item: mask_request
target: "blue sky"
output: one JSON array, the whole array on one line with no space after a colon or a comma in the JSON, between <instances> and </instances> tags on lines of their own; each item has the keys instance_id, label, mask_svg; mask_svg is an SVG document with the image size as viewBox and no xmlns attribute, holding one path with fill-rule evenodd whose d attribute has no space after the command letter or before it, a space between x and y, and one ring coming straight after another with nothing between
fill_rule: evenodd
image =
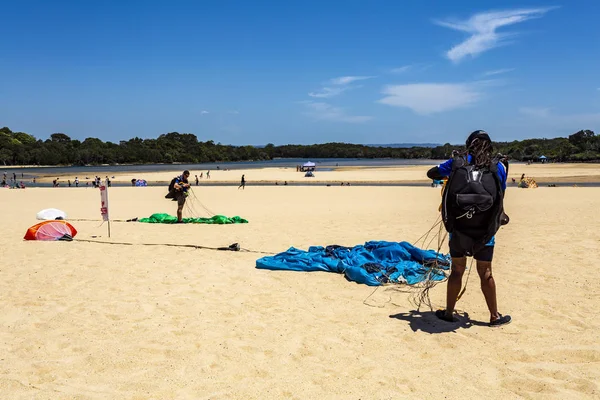
<instances>
[{"instance_id":1,"label":"blue sky","mask_svg":"<svg viewBox=\"0 0 600 400\"><path fill-rule=\"evenodd\" d=\"M491 8L480 1L179 1L0 1L0 125L46 138L53 132L63 132L74 138L96 137L116 142L133 137L153 137L172 131L195 133L200 139L232 144L353 142L357 143L444 142L459 143L474 129L486 129L495 140L565 136L580 129L600 130L600 1L502 2L502 8Z\"/></svg>"}]
</instances>

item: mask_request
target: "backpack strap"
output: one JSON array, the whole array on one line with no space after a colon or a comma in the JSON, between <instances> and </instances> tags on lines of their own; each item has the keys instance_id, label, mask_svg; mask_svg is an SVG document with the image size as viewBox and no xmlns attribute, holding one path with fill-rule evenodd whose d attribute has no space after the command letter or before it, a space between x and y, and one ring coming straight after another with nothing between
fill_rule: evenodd
<instances>
[{"instance_id":1,"label":"backpack strap","mask_svg":"<svg viewBox=\"0 0 600 400\"><path fill-rule=\"evenodd\" d=\"M453 158L452 163L452 170L453 172L467 164L467 160L462 156L457 155Z\"/></svg>"}]
</instances>

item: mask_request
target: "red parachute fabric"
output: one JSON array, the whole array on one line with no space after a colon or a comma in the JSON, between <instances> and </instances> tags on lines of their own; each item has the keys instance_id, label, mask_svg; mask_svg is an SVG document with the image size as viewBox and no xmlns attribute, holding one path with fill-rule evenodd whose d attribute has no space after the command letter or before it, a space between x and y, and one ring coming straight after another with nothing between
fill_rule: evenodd
<instances>
[{"instance_id":1,"label":"red parachute fabric","mask_svg":"<svg viewBox=\"0 0 600 400\"><path fill-rule=\"evenodd\" d=\"M54 241L59 240L68 234L72 239L77 233L76 229L66 221L58 220L52 220L50 221L44 221L33 226L28 229L24 237L25 240L31 240Z\"/></svg>"}]
</instances>

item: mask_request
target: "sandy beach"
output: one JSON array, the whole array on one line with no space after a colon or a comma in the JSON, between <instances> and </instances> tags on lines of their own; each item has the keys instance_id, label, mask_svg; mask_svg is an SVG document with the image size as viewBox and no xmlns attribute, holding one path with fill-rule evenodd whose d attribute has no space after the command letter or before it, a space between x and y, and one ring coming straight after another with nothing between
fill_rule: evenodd
<instances>
[{"instance_id":1,"label":"sandy beach","mask_svg":"<svg viewBox=\"0 0 600 400\"><path fill-rule=\"evenodd\" d=\"M508 188L505 205L512 222L498 232L494 263L500 312L513 315L513 324L495 330L485 325L489 318L476 273L470 275L466 292L457 305L462 317L459 325L439 321L427 307L417 311L409 296L394 285L376 288L349 282L338 274L267 271L255 269L255 260L265 254L253 252L229 252L140 245L144 243L192 244L216 247L238 242L246 250L271 253L314 245L357 245L370 240L415 241L435 223L441 191L427 187L339 187L313 187L200 187L193 190L204 206L216 213L247 218L249 225L160 225L114 221L110 240L99 216L100 196L96 189L70 188L0 189L2 217L0 265L2 276L0 291L0 391L2 399L547 399L591 399L600 397L600 272L590 262L600 249L600 188L569 187L526 189ZM175 213L175 203L164 199L165 187L116 187L109 189L111 219L122 220L162 212ZM132 246L83 242L26 242L22 238L39 210L52 207L64 210L73 221L80 239L139 244ZM317 173L316 179L338 181L422 180L427 166L416 167L355 169ZM598 166L582 165L512 165L509 176L568 178L598 176ZM211 171L212 179L237 181L244 172L248 181L305 179L294 170ZM445 282L430 292L435 307L444 307ZM143 176L148 180L168 181L174 174L166 172ZM117 175L125 182L131 175Z\"/></svg>"},{"instance_id":2,"label":"sandy beach","mask_svg":"<svg viewBox=\"0 0 600 400\"><path fill-rule=\"evenodd\" d=\"M374 183L420 183L429 182L426 176L427 170L438 162L432 160L430 165L379 167L358 166L354 167L341 167L328 171L320 171L318 167L314 177L306 178L302 172L297 172L295 168L272 168L250 169L210 170L210 179L206 178L206 170L190 170L192 181L202 173L203 177L199 182L208 183L227 182L231 183L239 182L243 173L249 185L255 183L299 183ZM518 181L523 174L541 182L600 182L600 165L596 164L510 164L509 177ZM182 173L173 171L160 172L110 173L113 182L129 182L133 179L143 179L150 183L163 182L168 182L175 176ZM74 181L75 176L67 175L42 175L37 181L42 182L50 182L58 176L64 186L68 180ZM92 167L84 176L77 176L84 185L86 176L92 179L97 175L104 179L106 174L101 171L94 171Z\"/></svg>"}]
</instances>

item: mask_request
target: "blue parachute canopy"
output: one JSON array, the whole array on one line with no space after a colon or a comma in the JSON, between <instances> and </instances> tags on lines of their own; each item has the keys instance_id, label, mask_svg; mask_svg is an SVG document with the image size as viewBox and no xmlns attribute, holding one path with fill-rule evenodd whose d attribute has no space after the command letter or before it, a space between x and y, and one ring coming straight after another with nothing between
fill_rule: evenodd
<instances>
[{"instance_id":1,"label":"blue parachute canopy","mask_svg":"<svg viewBox=\"0 0 600 400\"><path fill-rule=\"evenodd\" d=\"M333 245L325 247L319 246L311 246L307 252L292 247L285 252L276 255L261 258L256 261L256 268L273 270L310 271L321 271L343 273L349 280L372 286L376 286L388 283L406 283L410 285L422 282L427 279L438 281L444 279L445 275L441 269L448 270L451 262L450 256L439 253L433 250L422 250L406 242L369 241L363 245L348 247Z\"/></svg>"}]
</instances>

